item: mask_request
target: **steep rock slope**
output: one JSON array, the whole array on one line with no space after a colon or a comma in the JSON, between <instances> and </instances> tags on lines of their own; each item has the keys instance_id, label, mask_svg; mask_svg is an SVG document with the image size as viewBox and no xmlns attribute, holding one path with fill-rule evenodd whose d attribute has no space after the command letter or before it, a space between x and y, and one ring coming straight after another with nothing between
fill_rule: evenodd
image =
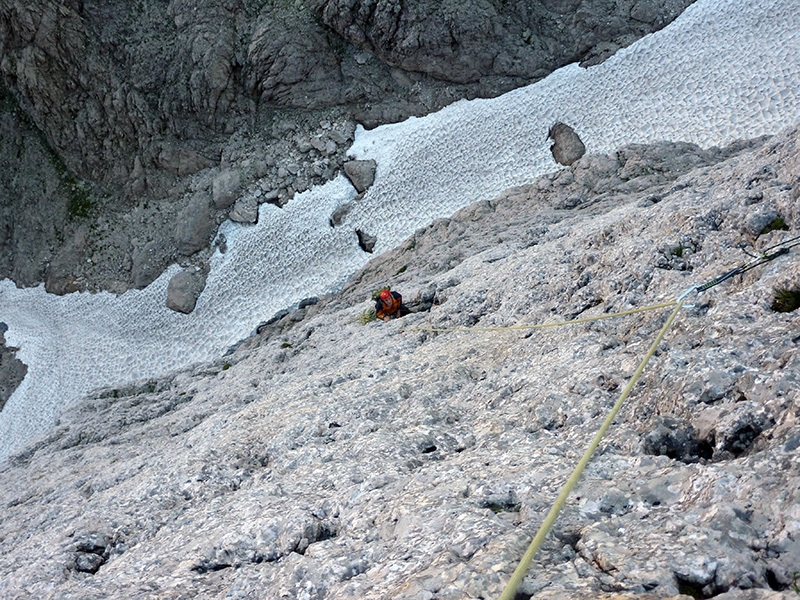
<instances>
[{"instance_id":1,"label":"steep rock slope","mask_svg":"<svg viewBox=\"0 0 800 600\"><path fill-rule=\"evenodd\" d=\"M483 0L438 10L428 2L324 4L231 0L216 2L189 0L122 2L0 0L0 89L9 89L20 108L1 112L3 120L22 112L28 122L14 127L44 143L44 156L32 167L30 157L0 145L0 159L10 179L43 181L47 194L24 185L0 186L0 208L6 213L8 234L1 236L0 275L26 286L45 281L52 293L105 289L117 292L146 285L169 264L179 260L201 266L211 235L200 236L201 248L182 249L171 234L183 210L196 211L198 195L209 205L214 178L232 169L244 188L269 176L262 200L284 203L296 192L332 178L339 170L356 121L368 127L434 111L461 98L496 95L538 79L564 64L586 58L599 59L672 21L692 0L610 2L594 0L507 5ZM52 199L52 210L38 210L43 227L30 225L26 207ZM217 203L203 222L211 232L228 214ZM464 64L480 65L480 70L464 76ZM398 20L397 28L380 17L390 15Z\"/></svg>"},{"instance_id":2,"label":"steep rock slope","mask_svg":"<svg viewBox=\"0 0 800 600\"><path fill-rule=\"evenodd\" d=\"M663 311L544 331L432 332L425 328L502 327L602 314L667 301L749 259L739 246L755 253L798 235L800 183L800 130L796 129L719 151L679 143L626 147L609 156L587 155L572 166L434 223L365 267L343 291L264 326L225 358L161 380L101 391L73 407L53 430L0 467L0 595L9 598L44 596L55 598L485 598L497 596L567 476L664 321ZM648 597L789 598L800 551L797 511L800 476L797 313L775 299L800 296L799 247L707 291L682 311L601 447L524 582L519 597L556 598ZM388 284L401 292L414 313L400 320L359 324L373 289Z\"/></svg>"}]
</instances>

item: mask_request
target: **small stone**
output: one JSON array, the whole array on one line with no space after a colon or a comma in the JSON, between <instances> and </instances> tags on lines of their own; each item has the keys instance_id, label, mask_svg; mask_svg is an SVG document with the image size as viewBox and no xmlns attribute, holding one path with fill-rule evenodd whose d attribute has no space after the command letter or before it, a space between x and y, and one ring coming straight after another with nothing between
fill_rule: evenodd
<instances>
[{"instance_id":1,"label":"small stone","mask_svg":"<svg viewBox=\"0 0 800 600\"><path fill-rule=\"evenodd\" d=\"M347 215L352 209L355 203L349 202L351 203L346 203L338 207L331 216L329 222L332 227L339 226Z\"/></svg>"},{"instance_id":2,"label":"small stone","mask_svg":"<svg viewBox=\"0 0 800 600\"><path fill-rule=\"evenodd\" d=\"M328 137L335 143L339 145L345 144L348 138L340 132L336 130L333 130L328 133Z\"/></svg>"},{"instance_id":3,"label":"small stone","mask_svg":"<svg viewBox=\"0 0 800 600\"><path fill-rule=\"evenodd\" d=\"M373 252L377 237L369 234L359 229L356 232L358 238L358 242L359 246L364 252L371 253Z\"/></svg>"},{"instance_id":4,"label":"small stone","mask_svg":"<svg viewBox=\"0 0 800 600\"><path fill-rule=\"evenodd\" d=\"M325 140L319 137L313 137L310 142L314 149L322 153L325 149Z\"/></svg>"},{"instance_id":5,"label":"small stone","mask_svg":"<svg viewBox=\"0 0 800 600\"><path fill-rule=\"evenodd\" d=\"M75 570L92 574L96 573L105 561L104 561L103 557L97 554L85 552L77 552L75 559Z\"/></svg>"}]
</instances>

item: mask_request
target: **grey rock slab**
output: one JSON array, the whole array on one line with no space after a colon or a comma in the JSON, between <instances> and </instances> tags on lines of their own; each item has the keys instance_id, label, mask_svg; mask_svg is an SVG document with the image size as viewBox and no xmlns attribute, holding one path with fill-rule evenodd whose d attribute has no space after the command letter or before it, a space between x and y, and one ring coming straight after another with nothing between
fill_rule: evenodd
<instances>
[{"instance_id":1,"label":"grey rock slab","mask_svg":"<svg viewBox=\"0 0 800 600\"><path fill-rule=\"evenodd\" d=\"M169 245L162 239L153 240L134 250L132 254L132 283L135 288L144 288L157 278L166 266L171 257Z\"/></svg>"},{"instance_id":2,"label":"grey rock slab","mask_svg":"<svg viewBox=\"0 0 800 600\"><path fill-rule=\"evenodd\" d=\"M211 209L211 196L206 192L198 192L190 200L178 216L174 236L177 251L184 256L189 256L208 246L215 227L214 218Z\"/></svg>"}]
</instances>

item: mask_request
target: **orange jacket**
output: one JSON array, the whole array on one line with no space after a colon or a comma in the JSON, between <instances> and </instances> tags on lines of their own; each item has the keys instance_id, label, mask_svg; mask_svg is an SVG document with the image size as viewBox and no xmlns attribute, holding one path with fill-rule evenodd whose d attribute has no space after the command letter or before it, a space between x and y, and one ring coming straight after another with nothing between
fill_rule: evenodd
<instances>
[{"instance_id":1,"label":"orange jacket","mask_svg":"<svg viewBox=\"0 0 800 600\"><path fill-rule=\"evenodd\" d=\"M392 317L399 316L398 314L401 308L402 302L402 296L397 292L391 292L391 297L389 300L385 301L378 299L375 306L376 310L376 315L378 319L383 319L387 316Z\"/></svg>"}]
</instances>

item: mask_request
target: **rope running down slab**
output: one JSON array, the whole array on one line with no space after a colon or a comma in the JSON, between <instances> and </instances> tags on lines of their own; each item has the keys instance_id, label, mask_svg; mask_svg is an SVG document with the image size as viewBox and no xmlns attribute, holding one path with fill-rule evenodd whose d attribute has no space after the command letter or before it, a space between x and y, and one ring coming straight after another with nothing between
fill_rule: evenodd
<instances>
[{"instance_id":1,"label":"rope running down slab","mask_svg":"<svg viewBox=\"0 0 800 600\"><path fill-rule=\"evenodd\" d=\"M533 558L540 548L547 534L550 530L569 495L579 480L600 442L635 385L640 377L645 367L654 354L684 303L685 294L678 300L668 305L675 305L674 309L670 315L617 401L600 428L556 500L508 583L498 600L513 600L515 593L530 565Z\"/></svg>"}]
</instances>

